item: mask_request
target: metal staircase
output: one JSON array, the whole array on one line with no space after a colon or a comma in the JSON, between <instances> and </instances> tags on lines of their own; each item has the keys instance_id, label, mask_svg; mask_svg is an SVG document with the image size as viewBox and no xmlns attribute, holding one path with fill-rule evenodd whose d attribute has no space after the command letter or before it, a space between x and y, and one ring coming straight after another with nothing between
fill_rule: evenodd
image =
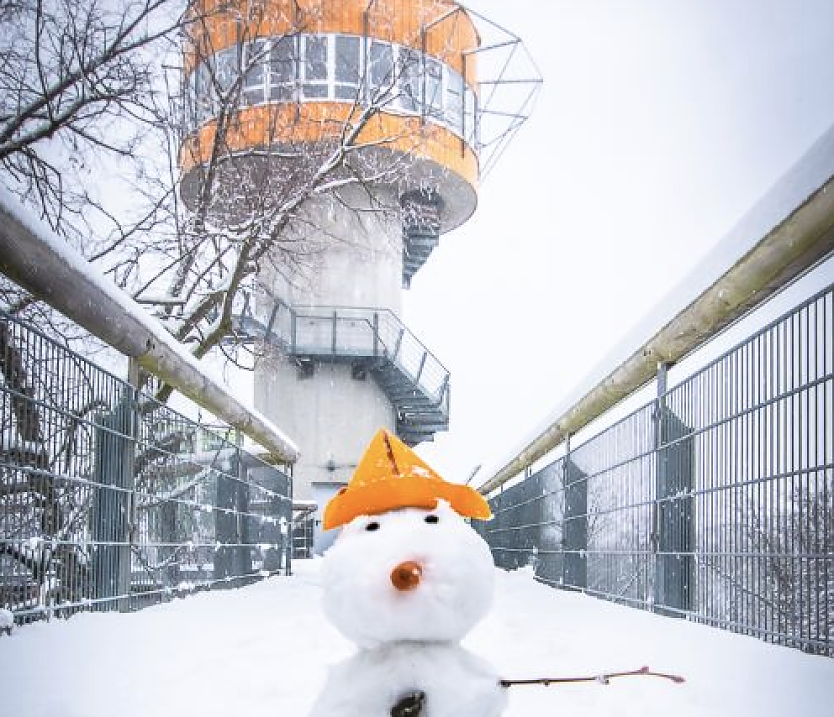
<instances>
[{"instance_id":1,"label":"metal staircase","mask_svg":"<svg viewBox=\"0 0 834 717\"><path fill-rule=\"evenodd\" d=\"M403 288L409 288L412 278L427 260L430 254L439 245L439 233L421 233L413 231L404 237L403 268Z\"/></svg>"},{"instance_id":2,"label":"metal staircase","mask_svg":"<svg viewBox=\"0 0 834 717\"><path fill-rule=\"evenodd\" d=\"M411 191L400 198L402 209L401 215L403 235L403 288L409 288L412 278L427 260L430 254L439 244L441 225L440 215L443 205L439 195L425 191Z\"/></svg>"},{"instance_id":3,"label":"metal staircase","mask_svg":"<svg viewBox=\"0 0 834 717\"><path fill-rule=\"evenodd\" d=\"M450 395L449 372L405 326L393 312L385 309L346 307L291 307L278 299L266 313L254 312L247 301L241 313L235 316L235 327L239 334L251 339L260 339L277 347L287 355L303 360L350 362L357 379L369 372L394 406L397 414L396 434L409 446L432 440L435 432L448 430Z\"/></svg>"}]
</instances>

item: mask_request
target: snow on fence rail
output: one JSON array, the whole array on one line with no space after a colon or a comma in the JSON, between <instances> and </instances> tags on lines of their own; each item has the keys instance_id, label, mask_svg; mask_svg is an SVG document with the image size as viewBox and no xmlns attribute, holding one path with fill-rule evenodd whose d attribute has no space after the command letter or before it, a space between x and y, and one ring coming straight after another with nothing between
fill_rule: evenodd
<instances>
[{"instance_id":1,"label":"snow on fence rail","mask_svg":"<svg viewBox=\"0 0 834 717\"><path fill-rule=\"evenodd\" d=\"M478 527L491 546L498 566L509 568L532 565L539 581L673 616L682 617L834 658L834 283L834 131L833 127L748 215L682 289L682 294L667 302L642 327L664 327L636 350L627 341L603 367L606 375L554 414L557 418L495 470L488 470L480 491L490 494L495 520ZM764 303L802 275L801 295ZM760 329L763 315L773 316L775 304L784 314ZM739 343L730 349L725 329L738 320L731 330ZM637 409L621 418L624 403ZM686 356L689 367L675 365Z\"/></svg>"},{"instance_id":2,"label":"snow on fence rail","mask_svg":"<svg viewBox=\"0 0 834 717\"><path fill-rule=\"evenodd\" d=\"M565 455L490 500L496 519L479 527L501 568L533 565L538 580L557 587L578 590L624 604L686 618L834 658L834 296L831 285L671 388L660 385L657 397L578 446L567 445Z\"/></svg>"},{"instance_id":3,"label":"snow on fence rail","mask_svg":"<svg viewBox=\"0 0 834 717\"><path fill-rule=\"evenodd\" d=\"M11 610L19 623L87 610L132 610L202 589L237 586L273 573L290 571L292 503L290 478L279 469L241 450L240 431L209 427L190 420L13 317L0 313L0 608Z\"/></svg>"},{"instance_id":4,"label":"snow on fence rail","mask_svg":"<svg viewBox=\"0 0 834 717\"><path fill-rule=\"evenodd\" d=\"M275 462L295 463L300 452L293 441L268 419L250 406L244 403L163 327L159 320L151 316L6 191L0 188L0 271L12 281L130 359L137 365L222 420L237 428L271 453Z\"/></svg>"}]
</instances>

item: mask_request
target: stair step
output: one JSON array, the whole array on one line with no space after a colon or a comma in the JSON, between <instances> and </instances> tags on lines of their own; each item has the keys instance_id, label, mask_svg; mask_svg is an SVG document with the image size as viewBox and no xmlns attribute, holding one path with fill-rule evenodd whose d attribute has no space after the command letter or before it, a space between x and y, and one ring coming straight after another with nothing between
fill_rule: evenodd
<instances>
[{"instance_id":1,"label":"stair step","mask_svg":"<svg viewBox=\"0 0 834 717\"><path fill-rule=\"evenodd\" d=\"M423 407L416 407L398 406L398 415L404 420L415 422L423 422L429 419L434 420L436 419L445 420L445 413L437 408Z\"/></svg>"},{"instance_id":2,"label":"stair step","mask_svg":"<svg viewBox=\"0 0 834 717\"><path fill-rule=\"evenodd\" d=\"M427 423L435 424L438 423L447 423L448 420L444 413L439 411L432 413L413 414L398 412L401 421L421 426Z\"/></svg>"},{"instance_id":3,"label":"stair step","mask_svg":"<svg viewBox=\"0 0 834 717\"><path fill-rule=\"evenodd\" d=\"M424 425L417 425L400 420L398 423L399 429L407 433L416 434L426 434L433 433L437 430L447 430L449 426L442 422Z\"/></svg>"}]
</instances>

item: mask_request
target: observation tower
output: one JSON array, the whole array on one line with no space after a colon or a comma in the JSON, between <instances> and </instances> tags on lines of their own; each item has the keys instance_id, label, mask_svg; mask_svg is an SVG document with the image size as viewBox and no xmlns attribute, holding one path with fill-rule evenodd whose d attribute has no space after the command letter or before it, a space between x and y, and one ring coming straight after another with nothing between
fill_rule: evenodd
<instances>
[{"instance_id":1,"label":"observation tower","mask_svg":"<svg viewBox=\"0 0 834 717\"><path fill-rule=\"evenodd\" d=\"M464 223L476 211L478 182L528 116L541 79L519 38L451 0L204 0L192 3L184 59L185 129L179 156L182 200L193 213L195 232L208 225L225 227L230 237L259 237L251 251L254 277L246 301L236 308L236 332L258 346L254 385L256 407L285 429L300 446L302 457L294 467L295 498L315 500L321 506L346 483L371 436L383 426L412 446L449 427L450 374L401 320L402 296L443 235ZM329 544L330 536L316 535L317 551Z\"/></svg>"}]
</instances>

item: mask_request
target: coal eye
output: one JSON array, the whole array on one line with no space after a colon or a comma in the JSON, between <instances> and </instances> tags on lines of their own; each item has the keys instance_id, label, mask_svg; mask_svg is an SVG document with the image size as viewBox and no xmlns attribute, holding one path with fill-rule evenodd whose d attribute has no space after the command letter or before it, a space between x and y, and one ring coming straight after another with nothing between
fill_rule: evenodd
<instances>
[{"instance_id":1,"label":"coal eye","mask_svg":"<svg viewBox=\"0 0 834 717\"><path fill-rule=\"evenodd\" d=\"M365 528L368 531L375 531L379 529L380 528L380 524L378 522L374 521L367 524Z\"/></svg>"},{"instance_id":2,"label":"coal eye","mask_svg":"<svg viewBox=\"0 0 834 717\"><path fill-rule=\"evenodd\" d=\"M435 515L429 515L424 518L424 519L426 523L433 524L437 524L439 521L439 517Z\"/></svg>"}]
</instances>

